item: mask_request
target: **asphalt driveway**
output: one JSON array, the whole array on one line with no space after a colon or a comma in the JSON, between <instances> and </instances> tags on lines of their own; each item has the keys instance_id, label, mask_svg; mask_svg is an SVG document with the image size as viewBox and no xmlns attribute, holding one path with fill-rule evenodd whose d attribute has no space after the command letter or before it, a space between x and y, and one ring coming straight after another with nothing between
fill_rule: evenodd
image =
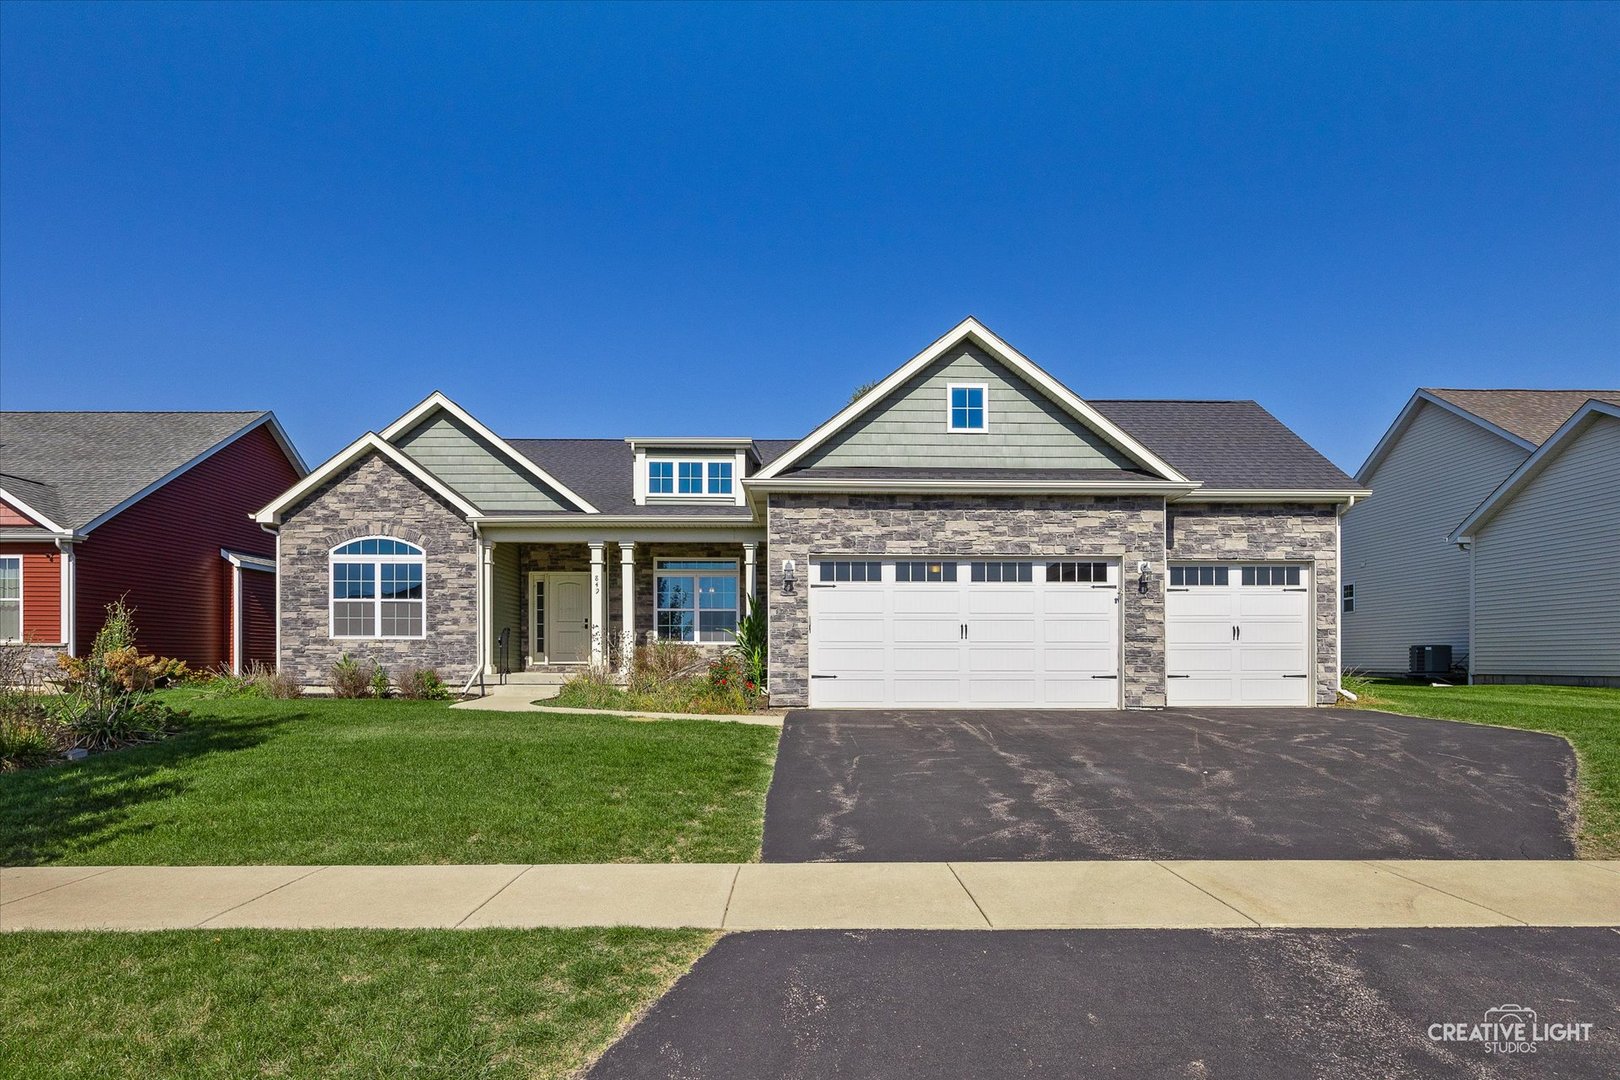
<instances>
[{"instance_id":1,"label":"asphalt driveway","mask_svg":"<svg viewBox=\"0 0 1620 1080\"><path fill-rule=\"evenodd\" d=\"M1573 858L1575 758L1567 743L1552 735L1368 712L1326 709L1057 712L897 712L802 710L787 716L765 814L765 861L929 861L1144 858L1248 859L1445 858Z\"/></svg>"},{"instance_id":2,"label":"asphalt driveway","mask_svg":"<svg viewBox=\"0 0 1620 1080\"><path fill-rule=\"evenodd\" d=\"M1613 1077L1620 1074L1620 977L1614 929L1312 930L1018 932L1013 931L767 932L724 937L589 1073L592 1080L680 1077L689 1080L844 1077L883 1080L1038 1077L1249 1078ZM1538 1023L1590 1023L1583 1041L1543 1041L1516 1055L1489 1052L1484 1044L1431 1039L1431 1024L1477 1024L1505 1003L1538 1011Z\"/></svg>"}]
</instances>

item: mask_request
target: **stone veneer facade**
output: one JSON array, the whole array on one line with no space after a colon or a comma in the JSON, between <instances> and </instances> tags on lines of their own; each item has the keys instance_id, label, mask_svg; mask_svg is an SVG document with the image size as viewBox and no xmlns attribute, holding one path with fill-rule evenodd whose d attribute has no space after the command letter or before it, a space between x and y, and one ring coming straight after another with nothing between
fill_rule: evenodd
<instances>
[{"instance_id":1,"label":"stone veneer facade","mask_svg":"<svg viewBox=\"0 0 1620 1080\"><path fill-rule=\"evenodd\" d=\"M767 528L773 569L762 576L769 605L771 702L779 707L808 705L809 559L824 556L933 557L979 555L1116 558L1122 561L1122 677L1124 705L1135 707L1164 705L1164 642L1165 514L1163 498L1066 496L770 495ZM777 565L789 558L798 564L798 580L794 592L787 593ZM1143 559L1151 565L1146 589L1137 587L1136 564Z\"/></svg>"},{"instance_id":2,"label":"stone veneer facade","mask_svg":"<svg viewBox=\"0 0 1620 1080\"><path fill-rule=\"evenodd\" d=\"M1170 505L1166 539L1169 561L1283 561L1311 563L1315 617L1315 699L1318 704L1334 704L1339 680L1338 651L1339 583L1339 519L1334 506L1242 504Z\"/></svg>"},{"instance_id":3,"label":"stone veneer facade","mask_svg":"<svg viewBox=\"0 0 1620 1080\"><path fill-rule=\"evenodd\" d=\"M287 512L279 531L279 668L306 685L328 685L330 667L344 653L378 662L393 673L410 664L434 668L445 681L459 687L477 663L477 603L478 544L471 526L454 508L384 457L373 454L346 468ZM330 631L329 553L334 546L365 536L390 536L416 544L425 551L426 636L421 639L332 638Z\"/></svg>"}]
</instances>

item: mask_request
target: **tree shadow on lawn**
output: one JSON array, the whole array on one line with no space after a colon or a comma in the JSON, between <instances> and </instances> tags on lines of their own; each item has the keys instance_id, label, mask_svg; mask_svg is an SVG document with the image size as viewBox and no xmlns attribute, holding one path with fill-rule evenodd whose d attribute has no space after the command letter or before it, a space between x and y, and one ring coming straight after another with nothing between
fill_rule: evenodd
<instances>
[{"instance_id":1,"label":"tree shadow on lawn","mask_svg":"<svg viewBox=\"0 0 1620 1080\"><path fill-rule=\"evenodd\" d=\"M277 728L309 716L304 712L242 720L191 720L180 734L159 743L94 754L82 760L0 775L0 865L17 866L47 865L111 840L152 831L159 823L130 821L137 806L180 796L191 786L188 766L206 756L243 751L265 742Z\"/></svg>"}]
</instances>

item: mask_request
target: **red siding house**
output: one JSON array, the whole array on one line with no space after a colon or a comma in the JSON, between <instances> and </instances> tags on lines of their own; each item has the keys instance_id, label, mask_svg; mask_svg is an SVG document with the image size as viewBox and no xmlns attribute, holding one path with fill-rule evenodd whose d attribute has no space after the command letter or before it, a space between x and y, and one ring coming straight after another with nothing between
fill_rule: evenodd
<instances>
[{"instance_id":1,"label":"red siding house","mask_svg":"<svg viewBox=\"0 0 1620 1080\"><path fill-rule=\"evenodd\" d=\"M305 465L271 412L0 412L0 641L25 643L35 649L34 663L47 666L57 652L82 653L102 624L106 606L121 598L135 611L141 651L183 659L194 667L243 669L255 662L274 663L275 540L250 519L250 514L306 474Z\"/></svg>"}]
</instances>

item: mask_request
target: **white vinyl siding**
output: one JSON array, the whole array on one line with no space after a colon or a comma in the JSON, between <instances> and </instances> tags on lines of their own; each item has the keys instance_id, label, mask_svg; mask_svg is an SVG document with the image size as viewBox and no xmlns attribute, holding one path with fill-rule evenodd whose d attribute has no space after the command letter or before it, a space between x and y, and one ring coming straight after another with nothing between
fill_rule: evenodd
<instances>
[{"instance_id":1,"label":"white vinyl siding","mask_svg":"<svg viewBox=\"0 0 1620 1080\"><path fill-rule=\"evenodd\" d=\"M424 468L482 510L568 510L574 507L446 412L438 411L395 440L395 445Z\"/></svg>"},{"instance_id":2,"label":"white vinyl siding","mask_svg":"<svg viewBox=\"0 0 1620 1080\"><path fill-rule=\"evenodd\" d=\"M1475 674L1515 676L1620 676L1620 420L1601 416L1576 435L1532 480L1477 532L1475 539Z\"/></svg>"},{"instance_id":3,"label":"white vinyl siding","mask_svg":"<svg viewBox=\"0 0 1620 1080\"><path fill-rule=\"evenodd\" d=\"M1342 521L1343 579L1355 582L1355 611L1341 615L1344 666L1353 670L1406 671L1409 645L1450 644L1460 658L1468 649L1468 556L1446 538L1528 455L1528 451L1443 408L1423 402L1399 440L1367 481L1373 496L1349 511Z\"/></svg>"},{"instance_id":4,"label":"white vinyl siding","mask_svg":"<svg viewBox=\"0 0 1620 1080\"><path fill-rule=\"evenodd\" d=\"M964 344L909 380L807 459L804 467L1064 468L1113 469L1133 467L1123 455L1012 371L977 348ZM948 423L948 387L952 384L984 385L988 431L950 431Z\"/></svg>"}]
</instances>

